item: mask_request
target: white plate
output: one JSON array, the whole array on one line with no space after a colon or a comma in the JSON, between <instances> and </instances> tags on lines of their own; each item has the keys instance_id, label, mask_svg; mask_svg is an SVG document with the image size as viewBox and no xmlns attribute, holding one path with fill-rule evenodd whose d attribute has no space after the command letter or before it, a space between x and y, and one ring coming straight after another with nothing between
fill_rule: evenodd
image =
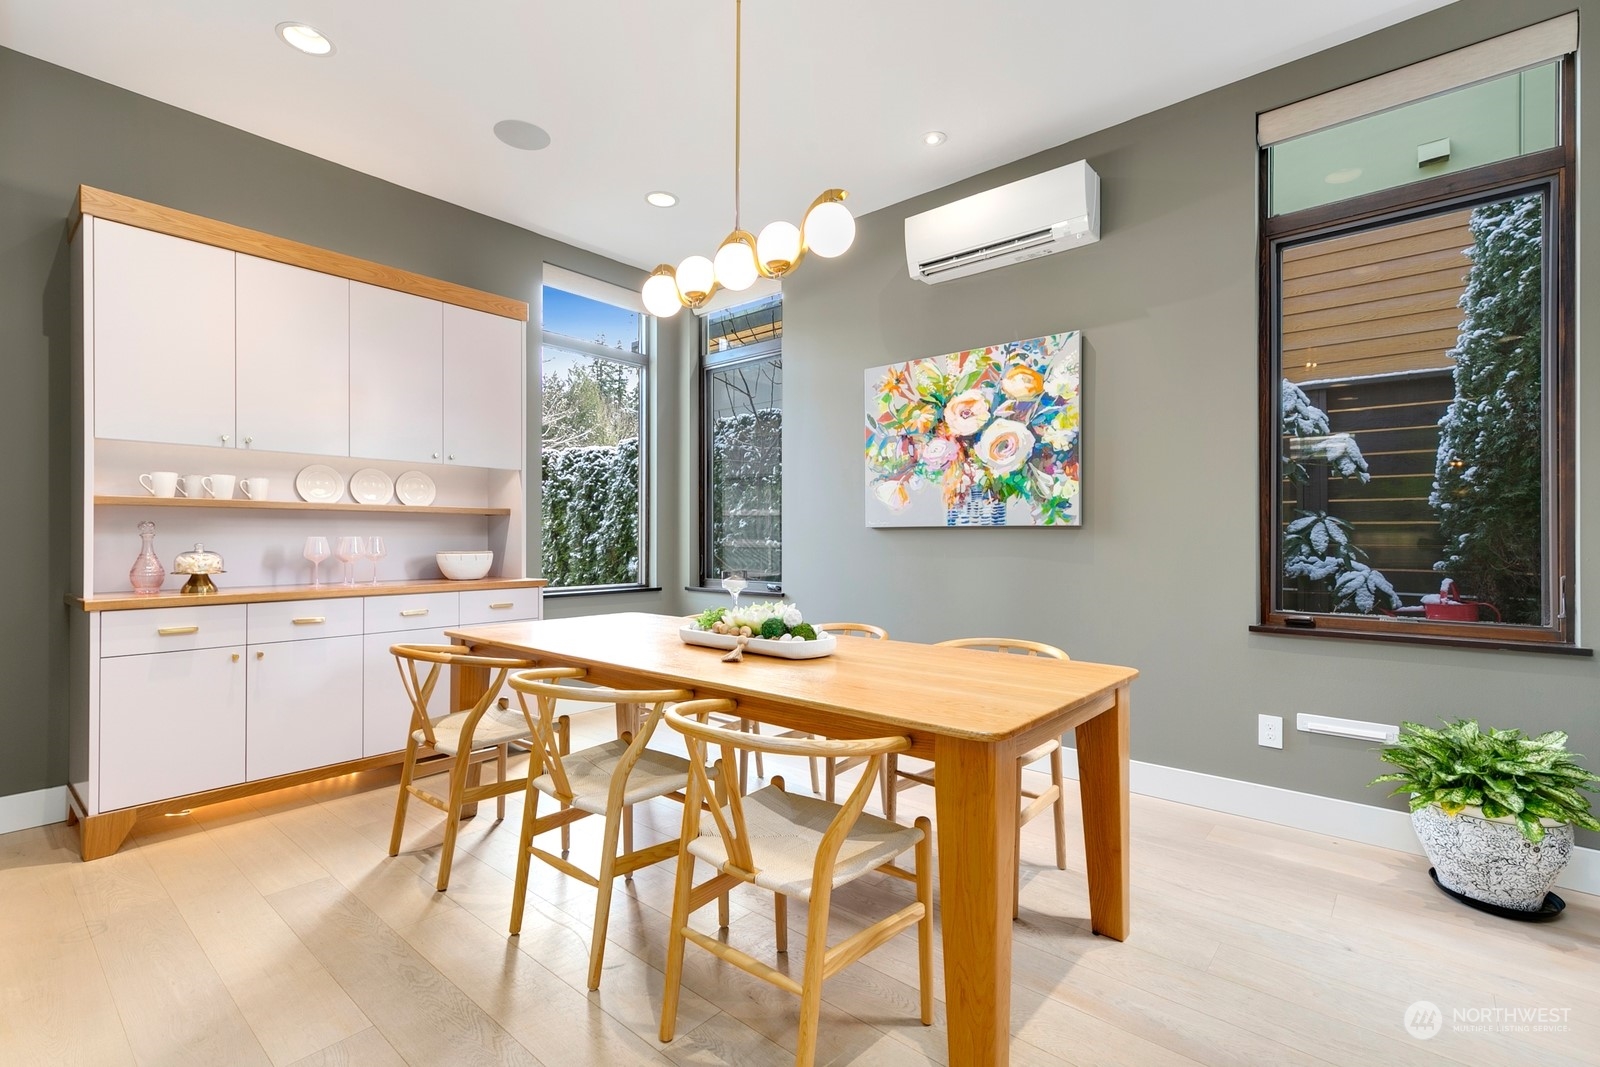
<instances>
[{"instance_id":1,"label":"white plate","mask_svg":"<svg viewBox=\"0 0 1600 1067\"><path fill-rule=\"evenodd\" d=\"M351 476L349 484L350 495L354 501L365 504L388 504L394 497L394 480L385 473L376 469L366 468L356 472Z\"/></svg>"},{"instance_id":2,"label":"white plate","mask_svg":"<svg viewBox=\"0 0 1600 1067\"><path fill-rule=\"evenodd\" d=\"M326 503L338 501L344 494L345 482L342 476L330 466L314 464L306 467L299 472L295 480L296 489L301 498L308 502Z\"/></svg>"},{"instance_id":3,"label":"white plate","mask_svg":"<svg viewBox=\"0 0 1600 1067\"><path fill-rule=\"evenodd\" d=\"M780 641L758 638L747 639L746 651L775 657L796 660L820 658L833 654L837 645L837 640L833 634L819 634L818 639L807 641ZM700 630L691 625L680 628L680 637L687 644L726 650L734 648L738 639L732 635Z\"/></svg>"},{"instance_id":4,"label":"white plate","mask_svg":"<svg viewBox=\"0 0 1600 1067\"><path fill-rule=\"evenodd\" d=\"M401 503L410 506L426 506L432 503L436 495L436 488L432 478L420 471L412 470L401 474L395 484L395 491Z\"/></svg>"}]
</instances>

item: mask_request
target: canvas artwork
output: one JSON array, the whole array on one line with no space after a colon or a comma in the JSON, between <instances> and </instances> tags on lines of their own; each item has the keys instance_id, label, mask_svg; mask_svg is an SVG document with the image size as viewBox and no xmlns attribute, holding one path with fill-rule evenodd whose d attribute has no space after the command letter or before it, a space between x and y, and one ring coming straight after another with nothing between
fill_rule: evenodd
<instances>
[{"instance_id":1,"label":"canvas artwork","mask_svg":"<svg viewBox=\"0 0 1600 1067\"><path fill-rule=\"evenodd\" d=\"M875 526L1077 526L1081 524L1080 408L1082 335L1073 331L866 370L865 460L867 525Z\"/></svg>"}]
</instances>

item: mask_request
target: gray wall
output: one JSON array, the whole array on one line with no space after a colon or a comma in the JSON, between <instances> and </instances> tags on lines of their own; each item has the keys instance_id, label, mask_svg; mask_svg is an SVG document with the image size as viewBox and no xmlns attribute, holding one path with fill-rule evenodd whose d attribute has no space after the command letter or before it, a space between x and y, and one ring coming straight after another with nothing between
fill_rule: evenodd
<instances>
[{"instance_id":1,"label":"gray wall","mask_svg":"<svg viewBox=\"0 0 1600 1067\"><path fill-rule=\"evenodd\" d=\"M536 325L541 265L545 261L631 287L640 283L642 272L11 51L0 48L0 354L5 370L0 399L0 478L9 572L0 611L0 797L56 785L66 781L66 649L69 475L68 460L70 333L69 274L64 220L80 182L531 302ZM656 551L664 587L681 587L677 479L681 429L675 390L682 377L683 329L675 321L662 327L655 432L662 487ZM629 608L665 611L663 594L626 594L550 601L550 615ZM530 375L530 410L536 412L537 325L527 345L535 372ZM137 554L137 539L130 533L128 559Z\"/></svg>"},{"instance_id":2,"label":"gray wall","mask_svg":"<svg viewBox=\"0 0 1600 1067\"><path fill-rule=\"evenodd\" d=\"M1570 10L1571 1L1530 0L1514 5L1470 0L863 218L856 246L842 259L807 264L785 284L785 585L811 616L874 621L913 641L982 634L1024 636L1062 645L1076 657L1135 666L1132 745L1134 759L1374 804L1383 794L1363 786L1381 768L1369 745L1293 732L1294 710L1387 721L1469 715L1506 727L1569 730L1575 749L1600 761L1600 666L1592 659L1251 635L1257 609L1256 113ZM861 437L863 368L1070 329L1085 332L1085 521L1082 529L872 530L863 525ZM932 287L906 277L902 219L972 192L1084 157L1102 181L1103 237L1098 245ZM1257 713L1289 715L1283 751L1256 747ZM1600 614L1600 590L1580 585L1576 608L1591 643ZM1600 420L1600 375L1582 376L1580 422ZM1585 78L1582 141L1600 120L1600 88ZM1600 293L1580 287L1580 321L1598 321ZM1600 240L1581 244L1580 272L1600 272ZM1580 570L1587 575L1598 559L1600 537L1580 539ZM1580 471L1599 459L1600 435L1584 434ZM1600 168L1587 167L1579 199L1594 203ZM1596 484L1583 478L1580 514L1595 514ZM1600 26L1600 2L1579 5Z\"/></svg>"}]
</instances>

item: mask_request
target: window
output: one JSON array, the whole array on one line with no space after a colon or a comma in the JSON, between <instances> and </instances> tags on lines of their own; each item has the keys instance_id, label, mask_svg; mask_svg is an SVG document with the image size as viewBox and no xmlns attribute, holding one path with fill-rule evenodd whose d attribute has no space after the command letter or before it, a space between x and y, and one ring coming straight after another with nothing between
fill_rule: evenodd
<instances>
[{"instance_id":1,"label":"window","mask_svg":"<svg viewBox=\"0 0 1600 1067\"><path fill-rule=\"evenodd\" d=\"M542 401L541 458L542 574L554 589L645 585L646 510L644 441L648 362L645 315L635 310L547 285L543 289L541 363Z\"/></svg>"},{"instance_id":2,"label":"window","mask_svg":"<svg viewBox=\"0 0 1600 1067\"><path fill-rule=\"evenodd\" d=\"M1573 552L1573 73L1569 60L1542 61L1265 146L1262 239L1262 630L1572 651Z\"/></svg>"},{"instance_id":3,"label":"window","mask_svg":"<svg viewBox=\"0 0 1600 1067\"><path fill-rule=\"evenodd\" d=\"M701 388L702 429L701 584L715 587L724 576L736 574L749 580L751 590L781 590L782 403L782 296L774 296L710 314L704 319Z\"/></svg>"}]
</instances>

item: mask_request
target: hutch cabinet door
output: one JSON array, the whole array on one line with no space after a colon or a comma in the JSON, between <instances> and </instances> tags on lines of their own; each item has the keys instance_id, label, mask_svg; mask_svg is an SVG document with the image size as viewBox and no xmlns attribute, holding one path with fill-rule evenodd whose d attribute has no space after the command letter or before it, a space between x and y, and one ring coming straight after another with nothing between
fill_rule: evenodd
<instances>
[{"instance_id":1,"label":"hutch cabinet door","mask_svg":"<svg viewBox=\"0 0 1600 1067\"><path fill-rule=\"evenodd\" d=\"M246 777L251 781L356 759L362 755L363 693L362 637L352 636L278 642L250 647L248 654Z\"/></svg>"},{"instance_id":2,"label":"hutch cabinet door","mask_svg":"<svg viewBox=\"0 0 1600 1067\"><path fill-rule=\"evenodd\" d=\"M350 386L350 283L347 279L242 254L237 256L237 447L328 456L349 456Z\"/></svg>"},{"instance_id":3,"label":"hutch cabinet door","mask_svg":"<svg viewBox=\"0 0 1600 1067\"><path fill-rule=\"evenodd\" d=\"M436 301L359 282L350 282L350 456L422 463L443 463L441 388L443 371L442 305Z\"/></svg>"},{"instance_id":4,"label":"hutch cabinet door","mask_svg":"<svg viewBox=\"0 0 1600 1067\"><path fill-rule=\"evenodd\" d=\"M244 646L134 655L101 659L100 744L98 810L104 812L239 783L245 776L245 681Z\"/></svg>"},{"instance_id":5,"label":"hutch cabinet door","mask_svg":"<svg viewBox=\"0 0 1600 1067\"><path fill-rule=\"evenodd\" d=\"M526 324L520 321L448 304L443 306L444 346L443 423L445 461L462 465L516 470L522 467L523 373L523 338Z\"/></svg>"},{"instance_id":6,"label":"hutch cabinet door","mask_svg":"<svg viewBox=\"0 0 1600 1067\"><path fill-rule=\"evenodd\" d=\"M235 432L235 252L101 219L92 219L92 321L84 324L92 339L95 437L212 446L232 445Z\"/></svg>"},{"instance_id":7,"label":"hutch cabinet door","mask_svg":"<svg viewBox=\"0 0 1600 1067\"><path fill-rule=\"evenodd\" d=\"M362 755L373 756L403 750L407 740L407 728L411 720L412 709L401 680L396 659L389 651L392 645L401 643L446 645L452 643L442 630L366 634L363 655L364 682L363 697L363 732ZM444 667L429 705L430 717L436 718L448 712L450 687L449 668ZM419 676L425 681L427 664L419 664Z\"/></svg>"}]
</instances>

